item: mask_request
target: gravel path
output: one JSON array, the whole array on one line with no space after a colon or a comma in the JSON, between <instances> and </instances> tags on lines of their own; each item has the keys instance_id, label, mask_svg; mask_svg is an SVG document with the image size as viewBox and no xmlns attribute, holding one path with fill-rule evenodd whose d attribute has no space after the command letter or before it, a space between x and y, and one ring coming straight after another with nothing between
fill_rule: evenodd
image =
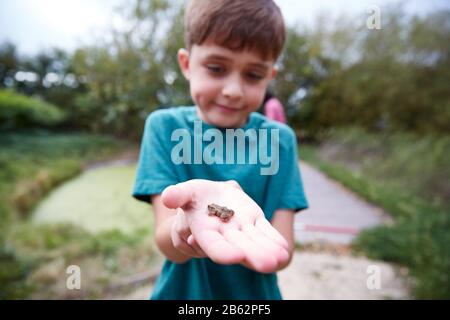
<instances>
[{"instance_id":1,"label":"gravel path","mask_svg":"<svg viewBox=\"0 0 450 320\"><path fill-rule=\"evenodd\" d=\"M344 244L349 245L360 230L372 227L379 224L392 222L387 213L380 209L366 202L350 191L338 183L330 179L318 170L303 162L300 165L306 194L310 208L297 214L295 219L296 239L298 243L328 242L336 244Z\"/></svg>"},{"instance_id":2,"label":"gravel path","mask_svg":"<svg viewBox=\"0 0 450 320\"><path fill-rule=\"evenodd\" d=\"M409 293L406 275L407 270L379 261L370 260L364 257L355 257L351 255L351 242L361 230L381 224L389 224L393 222L386 212L362 200L356 195L311 166L302 162L300 165L306 193L310 208L296 215L295 222L295 241L305 247L304 251L297 251L290 266L279 273L279 284L285 299L408 299Z\"/></svg>"}]
</instances>

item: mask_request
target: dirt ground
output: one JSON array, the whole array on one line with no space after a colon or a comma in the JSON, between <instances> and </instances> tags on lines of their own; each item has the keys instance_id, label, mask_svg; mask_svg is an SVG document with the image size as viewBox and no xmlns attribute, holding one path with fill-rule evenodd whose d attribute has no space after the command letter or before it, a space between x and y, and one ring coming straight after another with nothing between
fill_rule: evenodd
<instances>
[{"instance_id":1,"label":"dirt ground","mask_svg":"<svg viewBox=\"0 0 450 320\"><path fill-rule=\"evenodd\" d=\"M289 300L369 300L392 299L409 299L409 290L407 270L384 262L370 260L364 257L356 257L347 253L339 254L324 251L320 252L307 251L301 252L297 251L289 267L278 273L279 285L284 299ZM149 298L153 285L144 285L136 289L127 295L106 297L110 299L140 300Z\"/></svg>"},{"instance_id":2,"label":"dirt ground","mask_svg":"<svg viewBox=\"0 0 450 320\"><path fill-rule=\"evenodd\" d=\"M409 299L409 293L408 286L404 277L405 270L380 261L373 261L363 257L354 257L347 255L337 256L329 253L297 252L290 266L279 273L279 285L285 300L367 300L390 299ZM374 279L379 274L379 280Z\"/></svg>"}]
</instances>

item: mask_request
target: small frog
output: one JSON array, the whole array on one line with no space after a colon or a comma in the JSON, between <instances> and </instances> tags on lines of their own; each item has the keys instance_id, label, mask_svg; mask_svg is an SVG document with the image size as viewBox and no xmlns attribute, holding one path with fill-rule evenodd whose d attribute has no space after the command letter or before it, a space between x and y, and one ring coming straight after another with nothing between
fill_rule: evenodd
<instances>
[{"instance_id":1,"label":"small frog","mask_svg":"<svg viewBox=\"0 0 450 320\"><path fill-rule=\"evenodd\" d=\"M216 216L220 218L223 222L225 222L229 221L234 214L234 211L225 207L220 206L216 204L209 204L208 207L209 215L212 216Z\"/></svg>"}]
</instances>

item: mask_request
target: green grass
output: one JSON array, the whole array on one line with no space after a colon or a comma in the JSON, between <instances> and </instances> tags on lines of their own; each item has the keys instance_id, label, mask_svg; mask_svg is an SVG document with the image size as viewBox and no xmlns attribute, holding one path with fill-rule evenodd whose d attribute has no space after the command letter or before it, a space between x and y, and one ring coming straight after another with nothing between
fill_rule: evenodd
<instances>
[{"instance_id":1,"label":"green grass","mask_svg":"<svg viewBox=\"0 0 450 320\"><path fill-rule=\"evenodd\" d=\"M81 172L83 165L92 161L107 158L118 152L125 144L105 136L100 136L80 134L56 134L45 131L26 131L21 133L1 133L0 138L0 187L1 219L3 224L12 220L26 216L47 193L56 186Z\"/></svg>"},{"instance_id":2,"label":"green grass","mask_svg":"<svg viewBox=\"0 0 450 320\"><path fill-rule=\"evenodd\" d=\"M92 255L100 255L105 256L114 255L121 248L125 246L136 246L143 239L149 236L149 228L136 229L131 233L125 233L116 229L112 229L98 232L94 234L72 224L65 224L61 223L36 225L29 223L18 225L13 227L8 236L7 243L20 253L28 264L37 264L50 261L55 258L75 259L86 257Z\"/></svg>"},{"instance_id":3,"label":"green grass","mask_svg":"<svg viewBox=\"0 0 450 320\"><path fill-rule=\"evenodd\" d=\"M125 233L115 229L111 230L92 233L72 224L40 224L24 223L11 228L6 241L6 246L12 254L2 261L1 272L7 280L2 283L2 288L9 289L1 291L0 298L5 299L29 298L44 299L67 299L101 298L106 294L110 284L117 278L125 277L146 271L154 263L156 255L153 245L151 229L144 227L131 233ZM69 265L76 265L81 268L84 281L83 292L71 292L65 289L66 270Z\"/></svg>"},{"instance_id":4,"label":"green grass","mask_svg":"<svg viewBox=\"0 0 450 320\"><path fill-rule=\"evenodd\" d=\"M401 134L380 136L368 134L359 129L332 131L320 146L302 146L299 151L302 159L318 168L332 178L338 181L367 200L383 208L393 216L396 223L392 226L383 226L362 232L356 240L354 246L356 250L364 252L368 257L402 264L408 267L414 279L413 294L416 298L435 299L450 299L450 252L447 247L450 242L450 215L448 199L448 183L450 176L446 160L450 158L450 139L446 137L418 137Z\"/></svg>"},{"instance_id":5,"label":"green grass","mask_svg":"<svg viewBox=\"0 0 450 320\"><path fill-rule=\"evenodd\" d=\"M41 284L30 281L35 271L53 259L82 259L87 255L107 257L124 247L133 245L148 236L150 228L143 228L131 234L125 234L118 230L101 230L95 235L84 229L82 225L72 224L68 221L53 222L45 225L36 225L30 222L30 215L36 206L49 192L57 187L63 182L72 178L79 174L85 165L91 162L108 159L124 149L125 143L106 136L81 134L59 134L36 130L11 133L1 133L0 138L0 263L0 299L9 299L29 297L35 287Z\"/></svg>"}]
</instances>

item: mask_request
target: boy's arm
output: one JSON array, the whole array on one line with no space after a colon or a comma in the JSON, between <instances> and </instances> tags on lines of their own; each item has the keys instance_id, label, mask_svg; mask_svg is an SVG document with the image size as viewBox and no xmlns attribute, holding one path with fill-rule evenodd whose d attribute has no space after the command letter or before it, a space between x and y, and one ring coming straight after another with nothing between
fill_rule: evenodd
<instances>
[{"instance_id":1,"label":"boy's arm","mask_svg":"<svg viewBox=\"0 0 450 320\"><path fill-rule=\"evenodd\" d=\"M161 195L151 195L152 202L155 219L155 233L156 243L161 252L171 261L177 263L183 263L192 258L182 253L182 252L175 248L173 242L171 238L171 234L172 226L175 220L176 214L176 210L167 208L162 202Z\"/></svg>"},{"instance_id":2,"label":"boy's arm","mask_svg":"<svg viewBox=\"0 0 450 320\"><path fill-rule=\"evenodd\" d=\"M294 210L284 209L277 209L274 214L271 223L274 228L284 237L288 244L288 248L289 258L285 263L279 265L276 271L282 270L287 267L290 263L295 249L294 228L293 229L294 223L294 218L295 214Z\"/></svg>"}]
</instances>

